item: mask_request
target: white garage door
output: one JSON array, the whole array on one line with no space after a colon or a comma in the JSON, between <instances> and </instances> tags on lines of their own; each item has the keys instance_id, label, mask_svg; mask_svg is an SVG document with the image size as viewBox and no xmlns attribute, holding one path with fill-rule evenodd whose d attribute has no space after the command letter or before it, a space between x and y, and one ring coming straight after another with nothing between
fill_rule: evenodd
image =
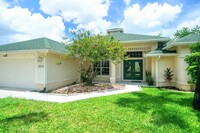
<instances>
[{"instance_id":1,"label":"white garage door","mask_svg":"<svg viewBox=\"0 0 200 133\"><path fill-rule=\"evenodd\" d=\"M29 90L33 90L35 85L35 60L33 59L1 59L0 62L0 86L10 87L21 88L25 88Z\"/></svg>"}]
</instances>

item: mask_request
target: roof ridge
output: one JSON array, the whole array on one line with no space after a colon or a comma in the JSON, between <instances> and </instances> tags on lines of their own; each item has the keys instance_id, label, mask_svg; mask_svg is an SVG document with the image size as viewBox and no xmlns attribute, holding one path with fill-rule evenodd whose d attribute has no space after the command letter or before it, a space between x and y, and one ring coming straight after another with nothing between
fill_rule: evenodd
<instances>
[{"instance_id":1,"label":"roof ridge","mask_svg":"<svg viewBox=\"0 0 200 133\"><path fill-rule=\"evenodd\" d=\"M39 40L40 39L44 39L46 37L41 37L39 38L29 39L27 40L19 41L8 43L7 43L0 45L1 46L8 45L12 45L13 44L26 42L31 41Z\"/></svg>"},{"instance_id":2,"label":"roof ridge","mask_svg":"<svg viewBox=\"0 0 200 133\"><path fill-rule=\"evenodd\" d=\"M51 47L49 43L49 39L45 37L43 39L45 47L45 48L50 49L51 49Z\"/></svg>"}]
</instances>

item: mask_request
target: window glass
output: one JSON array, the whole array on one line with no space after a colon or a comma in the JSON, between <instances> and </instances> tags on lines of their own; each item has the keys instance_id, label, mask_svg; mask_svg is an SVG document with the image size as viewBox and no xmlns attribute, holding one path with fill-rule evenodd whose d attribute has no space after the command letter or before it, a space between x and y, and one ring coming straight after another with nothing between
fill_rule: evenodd
<instances>
[{"instance_id":1,"label":"window glass","mask_svg":"<svg viewBox=\"0 0 200 133\"><path fill-rule=\"evenodd\" d=\"M99 61L101 62L94 63L93 66L93 71L96 72L97 75L109 75L109 61Z\"/></svg>"},{"instance_id":2,"label":"window glass","mask_svg":"<svg viewBox=\"0 0 200 133\"><path fill-rule=\"evenodd\" d=\"M102 61L102 67L109 67L109 61Z\"/></svg>"},{"instance_id":3,"label":"window glass","mask_svg":"<svg viewBox=\"0 0 200 133\"><path fill-rule=\"evenodd\" d=\"M142 56L142 51L130 51L132 52L127 52L127 54L125 54L131 58L143 57Z\"/></svg>"},{"instance_id":4,"label":"window glass","mask_svg":"<svg viewBox=\"0 0 200 133\"><path fill-rule=\"evenodd\" d=\"M109 68L102 68L102 75L109 75Z\"/></svg>"}]
</instances>

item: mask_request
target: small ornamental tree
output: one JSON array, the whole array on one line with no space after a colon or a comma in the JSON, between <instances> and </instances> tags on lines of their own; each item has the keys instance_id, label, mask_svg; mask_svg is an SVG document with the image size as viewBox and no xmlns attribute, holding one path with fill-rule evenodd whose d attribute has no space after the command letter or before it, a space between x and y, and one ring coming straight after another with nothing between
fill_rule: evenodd
<instances>
[{"instance_id":1,"label":"small ornamental tree","mask_svg":"<svg viewBox=\"0 0 200 133\"><path fill-rule=\"evenodd\" d=\"M109 35L104 35L98 34L96 35L92 34L88 31L79 31L77 32L73 32L74 36L72 45L68 46L69 55L67 56L73 56L77 57L80 61L80 70L79 68L81 82L85 85L92 85L92 82L96 75L96 74L93 70L93 64L99 62L99 61L110 60L115 64L120 63L125 57L125 50L122 45L119 41L114 40L114 38ZM86 67L86 64L90 65Z\"/></svg>"},{"instance_id":2,"label":"small ornamental tree","mask_svg":"<svg viewBox=\"0 0 200 133\"><path fill-rule=\"evenodd\" d=\"M171 88L171 80L172 80L174 75L172 70L170 69L172 68L166 68L166 70L164 70L164 74L163 77L164 75L166 82L167 80Z\"/></svg>"},{"instance_id":3,"label":"small ornamental tree","mask_svg":"<svg viewBox=\"0 0 200 133\"><path fill-rule=\"evenodd\" d=\"M191 55L187 56L185 59L186 63L187 61L188 66L186 70L187 70L189 75L190 75L191 79L189 82L189 83L196 84L195 87L195 92L193 102L193 107L195 110L199 110L200 112L200 42L195 44L190 47L191 49Z\"/></svg>"}]
</instances>

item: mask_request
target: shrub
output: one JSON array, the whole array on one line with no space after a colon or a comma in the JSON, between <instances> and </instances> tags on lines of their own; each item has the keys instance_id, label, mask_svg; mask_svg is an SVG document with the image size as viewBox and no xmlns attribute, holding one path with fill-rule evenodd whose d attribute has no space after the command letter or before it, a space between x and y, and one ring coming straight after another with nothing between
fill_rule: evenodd
<instances>
[{"instance_id":1,"label":"shrub","mask_svg":"<svg viewBox=\"0 0 200 133\"><path fill-rule=\"evenodd\" d=\"M172 80L174 75L172 70L170 69L172 68L166 68L166 70L164 70L164 75L162 75L166 78L164 79L169 82L170 88L171 86L171 80Z\"/></svg>"},{"instance_id":2,"label":"shrub","mask_svg":"<svg viewBox=\"0 0 200 133\"><path fill-rule=\"evenodd\" d=\"M152 77L151 72L146 71L146 81L150 87L150 85L153 85L154 81Z\"/></svg>"}]
</instances>

